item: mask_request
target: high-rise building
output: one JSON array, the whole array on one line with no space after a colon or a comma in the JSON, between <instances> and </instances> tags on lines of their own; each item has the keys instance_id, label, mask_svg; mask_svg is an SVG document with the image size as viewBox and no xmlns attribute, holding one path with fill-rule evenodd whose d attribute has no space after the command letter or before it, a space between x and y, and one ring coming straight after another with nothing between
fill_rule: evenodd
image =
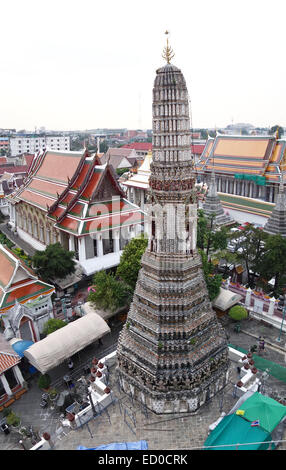
<instances>
[{"instance_id":1,"label":"high-rise building","mask_svg":"<svg viewBox=\"0 0 286 470\"><path fill-rule=\"evenodd\" d=\"M48 149L56 151L70 151L70 136L52 135L20 135L10 139L10 150L11 156L16 156L25 153L37 153L43 150Z\"/></svg>"},{"instance_id":2,"label":"high-rise building","mask_svg":"<svg viewBox=\"0 0 286 470\"><path fill-rule=\"evenodd\" d=\"M196 248L197 222L197 204L195 200L195 181L191 151L191 143L188 94L185 80L181 70L170 64L172 51L167 42L164 55L168 63L157 70L153 91L153 156L151 166L149 201L150 230L148 247L142 258L142 267L139 274L133 299L125 325L120 335L117 349L119 378L122 389L157 413L166 413L194 411L226 385L228 371L228 353L226 337L212 308L202 270L201 259Z\"/></svg>"}]
</instances>

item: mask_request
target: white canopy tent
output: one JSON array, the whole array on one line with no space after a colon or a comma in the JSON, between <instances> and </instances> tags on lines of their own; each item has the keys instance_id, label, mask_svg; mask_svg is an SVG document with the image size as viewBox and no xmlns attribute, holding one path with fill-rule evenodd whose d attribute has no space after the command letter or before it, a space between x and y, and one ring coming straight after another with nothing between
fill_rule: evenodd
<instances>
[{"instance_id":1,"label":"white canopy tent","mask_svg":"<svg viewBox=\"0 0 286 470\"><path fill-rule=\"evenodd\" d=\"M24 351L24 355L33 366L43 374L57 366L77 352L110 332L110 328L101 316L94 312L86 315L79 319L72 322L50 334L45 338L34 344Z\"/></svg>"},{"instance_id":2,"label":"white canopy tent","mask_svg":"<svg viewBox=\"0 0 286 470\"><path fill-rule=\"evenodd\" d=\"M226 311L227 310L242 300L242 296L231 291L226 289L220 288L220 292L218 296L214 299L212 303L213 307L218 309L222 311Z\"/></svg>"}]
</instances>

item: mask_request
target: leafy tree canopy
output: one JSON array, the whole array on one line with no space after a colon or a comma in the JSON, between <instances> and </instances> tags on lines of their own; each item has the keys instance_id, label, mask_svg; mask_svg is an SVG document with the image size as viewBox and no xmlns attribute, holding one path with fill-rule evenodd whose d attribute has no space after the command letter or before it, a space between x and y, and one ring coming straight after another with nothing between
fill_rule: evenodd
<instances>
[{"instance_id":1,"label":"leafy tree canopy","mask_svg":"<svg viewBox=\"0 0 286 470\"><path fill-rule=\"evenodd\" d=\"M117 175L121 176L123 174L130 171L130 168L117 168L116 171Z\"/></svg>"},{"instance_id":2,"label":"leafy tree canopy","mask_svg":"<svg viewBox=\"0 0 286 470\"><path fill-rule=\"evenodd\" d=\"M240 238L239 238L237 243L236 250L237 259L244 262L246 269L248 277L248 283L252 288L254 285L254 280L255 274L260 272L261 262L265 249L265 243L268 237L268 236L264 231L250 224L245 226L244 230L237 232Z\"/></svg>"},{"instance_id":3,"label":"leafy tree canopy","mask_svg":"<svg viewBox=\"0 0 286 470\"><path fill-rule=\"evenodd\" d=\"M48 335L61 328L65 326L66 326L67 323L64 321L60 319L50 318L44 325L43 329L43 333L44 335Z\"/></svg>"},{"instance_id":4,"label":"leafy tree canopy","mask_svg":"<svg viewBox=\"0 0 286 470\"><path fill-rule=\"evenodd\" d=\"M222 250L226 249L229 235L229 231L227 227L222 227L216 230L213 224L213 217L206 217L203 210L199 208L198 212L197 229L197 245L201 250L205 250L208 256L210 251Z\"/></svg>"},{"instance_id":5,"label":"leafy tree canopy","mask_svg":"<svg viewBox=\"0 0 286 470\"><path fill-rule=\"evenodd\" d=\"M121 256L119 265L116 272L116 275L134 290L136 285L138 274L141 267L141 258L147 247L148 241L143 234L138 237L133 238L125 247Z\"/></svg>"},{"instance_id":6,"label":"leafy tree canopy","mask_svg":"<svg viewBox=\"0 0 286 470\"><path fill-rule=\"evenodd\" d=\"M205 253L201 250L199 250L202 260L202 265L204 276L208 291L209 296L211 301L215 299L218 296L222 282L222 276L218 274L213 274L213 265L209 262L208 261L206 253Z\"/></svg>"},{"instance_id":7,"label":"leafy tree canopy","mask_svg":"<svg viewBox=\"0 0 286 470\"><path fill-rule=\"evenodd\" d=\"M38 274L46 281L51 280L58 278L61 279L65 277L70 274L74 273L75 269L74 252L68 251L63 248L60 243L56 243L47 246L46 250L42 251L37 251L32 259L33 267L36 268Z\"/></svg>"},{"instance_id":8,"label":"leafy tree canopy","mask_svg":"<svg viewBox=\"0 0 286 470\"><path fill-rule=\"evenodd\" d=\"M101 142L100 143L100 152L102 153L106 153L109 147L109 146L106 140L105 140Z\"/></svg>"},{"instance_id":9,"label":"leafy tree canopy","mask_svg":"<svg viewBox=\"0 0 286 470\"><path fill-rule=\"evenodd\" d=\"M232 319L236 321L240 321L247 318L248 314L246 309L242 306L238 305L234 305L229 311L229 315Z\"/></svg>"},{"instance_id":10,"label":"leafy tree canopy","mask_svg":"<svg viewBox=\"0 0 286 470\"><path fill-rule=\"evenodd\" d=\"M95 291L92 291L89 293L88 300L93 303L99 308L106 310L115 311L131 302L132 290L124 282L120 281L115 278L114 274L110 273L106 273L105 271L100 271L95 274L93 278L93 282L95 286Z\"/></svg>"},{"instance_id":11,"label":"leafy tree canopy","mask_svg":"<svg viewBox=\"0 0 286 470\"><path fill-rule=\"evenodd\" d=\"M259 271L261 276L269 281L271 278L275 278L274 290L274 294L279 295L277 294L281 293L286 281L286 240L280 234L268 236L265 245L264 254L259 261L258 266Z\"/></svg>"},{"instance_id":12,"label":"leafy tree canopy","mask_svg":"<svg viewBox=\"0 0 286 470\"><path fill-rule=\"evenodd\" d=\"M275 125L271 127L270 132L272 134L274 134L278 129L278 138L280 139L284 133L284 129L280 126L279 125Z\"/></svg>"}]
</instances>

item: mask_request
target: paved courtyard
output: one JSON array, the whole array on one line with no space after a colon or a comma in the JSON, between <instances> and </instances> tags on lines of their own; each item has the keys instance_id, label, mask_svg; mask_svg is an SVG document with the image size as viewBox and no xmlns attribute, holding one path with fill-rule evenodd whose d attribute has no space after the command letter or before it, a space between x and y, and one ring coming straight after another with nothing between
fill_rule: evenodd
<instances>
[{"instance_id":1,"label":"paved courtyard","mask_svg":"<svg viewBox=\"0 0 286 470\"><path fill-rule=\"evenodd\" d=\"M59 411L50 409L41 409L39 405L41 393L37 386L36 379L31 380L29 391L10 407L22 416L23 424L28 425L32 424L34 429L40 433L49 432L52 438L55 450L75 450L80 445L87 447L92 447L113 442L135 441L143 439L147 441L149 449L170 450L188 450L201 448L208 434L209 425L218 419L222 411L228 413L238 399L234 393L234 385L238 380L236 363L231 362L229 382L224 389L194 413L163 415L157 415L147 410L120 391L115 368L110 371L110 385L114 401L108 408L81 428L74 430L62 426ZM256 343L259 336L263 335L266 342L266 349L263 353L263 358L285 367L285 335L282 336L282 342L277 342L278 330L264 325L254 320L248 320L242 323L242 330L239 334L233 331L233 323L226 318L221 320L227 332L229 343L247 350ZM263 380L263 393L280 397L286 397L286 383L270 375ZM18 433L13 432L9 435L0 434L0 449L16 449L29 448L30 444L29 439L23 440L23 445L19 444L20 437ZM59 383L61 377L67 371L58 369L54 380ZM286 450L286 442L280 444L279 449ZM258 370L258 377L262 378L263 370ZM104 347L101 351L97 351L97 357L104 352ZM111 345L104 345L112 349ZM283 437L286 441L286 432ZM91 357L94 352L90 350Z\"/></svg>"}]
</instances>

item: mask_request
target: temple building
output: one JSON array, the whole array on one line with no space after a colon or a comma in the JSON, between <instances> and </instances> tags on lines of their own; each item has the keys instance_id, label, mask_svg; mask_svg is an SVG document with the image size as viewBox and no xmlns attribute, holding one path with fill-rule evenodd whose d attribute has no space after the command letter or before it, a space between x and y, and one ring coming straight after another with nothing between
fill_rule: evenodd
<instances>
[{"instance_id":1,"label":"temple building","mask_svg":"<svg viewBox=\"0 0 286 470\"><path fill-rule=\"evenodd\" d=\"M284 189L283 179L281 177L281 182L277 199L276 204L270 216L265 225L263 230L267 233L271 235L275 235L279 234L283 237L286 237L286 197Z\"/></svg>"},{"instance_id":2,"label":"temple building","mask_svg":"<svg viewBox=\"0 0 286 470\"><path fill-rule=\"evenodd\" d=\"M54 286L40 280L31 268L26 265L27 264L6 247L0 244L0 314L3 322L4 330L4 335L7 340L14 338L18 338L35 342L39 340L45 323L54 316L51 297L55 290Z\"/></svg>"},{"instance_id":3,"label":"temple building","mask_svg":"<svg viewBox=\"0 0 286 470\"><path fill-rule=\"evenodd\" d=\"M27 391L27 385L24 379L20 368L21 358L13 348L11 344L7 341L2 333L0 333L0 413L5 408L11 404L17 399L21 397L21 395Z\"/></svg>"},{"instance_id":4,"label":"temple building","mask_svg":"<svg viewBox=\"0 0 286 470\"><path fill-rule=\"evenodd\" d=\"M196 248L197 222L197 210L194 169L190 143L190 125L188 93L185 80L181 70L170 64L172 53L168 43L163 54L168 63L157 70L153 91L153 142L149 197L149 243L143 257L134 295L125 326L121 332L117 350L119 379L122 389L156 413L174 413L195 411L226 385L229 365L227 342L224 331L219 324L209 298L202 270L201 259Z\"/></svg>"},{"instance_id":5,"label":"temple building","mask_svg":"<svg viewBox=\"0 0 286 470\"><path fill-rule=\"evenodd\" d=\"M10 223L17 232L19 236L37 250L44 250L47 245L58 242L66 249L75 252L75 256L85 275L89 276L102 269L107 269L118 265L122 250L129 239L141 231L143 219L142 211L138 207L127 200L124 192L119 185L115 171L111 165L107 164L101 165L96 154L90 155L87 150L76 152L47 150L39 153L34 160L27 178L23 186L10 197Z\"/></svg>"},{"instance_id":6,"label":"temple building","mask_svg":"<svg viewBox=\"0 0 286 470\"><path fill-rule=\"evenodd\" d=\"M211 223L213 227L218 227L235 223L231 216L225 212L223 208L216 189L215 174L213 170L211 174L211 180L208 189L204 204L202 206L204 213L207 217L212 219Z\"/></svg>"},{"instance_id":7,"label":"temple building","mask_svg":"<svg viewBox=\"0 0 286 470\"><path fill-rule=\"evenodd\" d=\"M147 200L147 192L149 188L150 167L152 160L152 152L149 150L144 159L142 165L138 168L137 173L133 174L128 180L122 182L123 186L127 188L127 196L128 200L139 206L144 211L144 206Z\"/></svg>"},{"instance_id":8,"label":"temple building","mask_svg":"<svg viewBox=\"0 0 286 470\"><path fill-rule=\"evenodd\" d=\"M227 194L259 199L272 203L275 203L279 190L279 185L281 172L286 162L286 139L278 139L278 135L264 136L221 135L218 132L215 138L208 138L206 145L200 159L195 166L197 176L200 181L207 181L213 168L216 174L217 188L218 193L227 193Z\"/></svg>"}]
</instances>

